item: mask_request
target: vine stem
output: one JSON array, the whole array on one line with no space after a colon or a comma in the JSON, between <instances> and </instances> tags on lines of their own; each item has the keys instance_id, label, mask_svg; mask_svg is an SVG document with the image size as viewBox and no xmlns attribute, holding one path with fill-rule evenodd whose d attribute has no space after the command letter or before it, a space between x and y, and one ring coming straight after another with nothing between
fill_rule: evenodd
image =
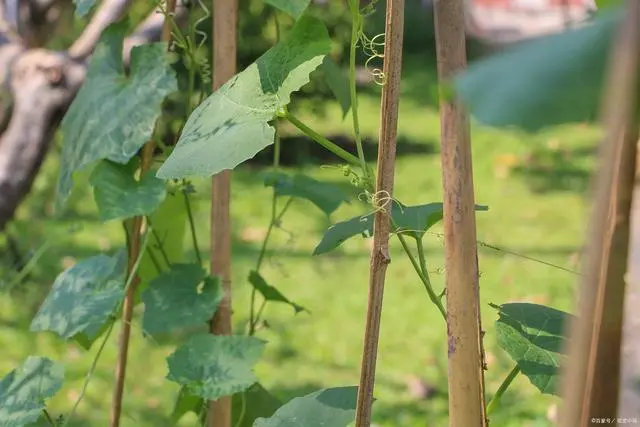
<instances>
[{"instance_id":1,"label":"vine stem","mask_svg":"<svg viewBox=\"0 0 640 427\"><path fill-rule=\"evenodd\" d=\"M232 311L231 278L231 235L230 212L231 170L227 170L213 176L212 181L211 206L211 215L210 219L211 229L210 273L220 277L224 294L223 298L210 322L210 333L218 335L232 335L232 325L231 321ZM213 68L212 90L217 90L236 73L237 61L237 38L238 0L212 0L213 50ZM207 427L232 427L232 403L230 395L214 401L209 402L208 414L206 423Z\"/></svg>"},{"instance_id":2,"label":"vine stem","mask_svg":"<svg viewBox=\"0 0 640 427\"><path fill-rule=\"evenodd\" d=\"M122 320L122 327L119 342L119 349L115 373L116 379L113 394L110 417L110 427L119 427L121 417L129 346L131 331L131 323L135 301L135 296L138 283L138 279L134 267L140 251L140 239L143 227L144 216L137 216L133 220L127 271L127 276L131 281L131 285L126 291L123 307ZM141 177L150 169L153 159L153 154L156 142L152 139L143 146L140 170ZM162 39L169 47L171 36L171 15L175 12L177 0L166 0L166 7L169 14L165 18L162 33Z\"/></svg>"},{"instance_id":3,"label":"vine stem","mask_svg":"<svg viewBox=\"0 0 640 427\"><path fill-rule=\"evenodd\" d=\"M417 240L419 263L412 254L405 237L401 234L397 232L397 236L406 254L419 277L423 283L431 301L435 304L446 323L446 312L440 298L436 295L429 278L423 251L421 242Z\"/></svg>"},{"instance_id":4,"label":"vine stem","mask_svg":"<svg viewBox=\"0 0 640 427\"><path fill-rule=\"evenodd\" d=\"M501 398L506 391L521 371L517 364L509 373L505 378L493 397L487 406L486 411L488 417L495 409L496 409Z\"/></svg>"},{"instance_id":5,"label":"vine stem","mask_svg":"<svg viewBox=\"0 0 640 427\"><path fill-rule=\"evenodd\" d=\"M360 32L362 29L362 17L360 11L360 0L349 0L349 4L352 21L352 26L349 61L349 86L351 102L351 108L354 134L360 166L365 180L368 178L368 170L362 144L362 139L359 124L358 106L356 82L355 73L356 75L356 57L357 47L360 36Z\"/></svg>"},{"instance_id":6,"label":"vine stem","mask_svg":"<svg viewBox=\"0 0 640 427\"><path fill-rule=\"evenodd\" d=\"M389 247L389 240L391 228L391 204L394 181L401 71L404 18L404 0L387 0L386 7L384 73L386 77L386 82L382 89L379 141L376 180L376 193L382 197L374 197L374 200L389 200L383 206L375 206L374 231L369 277L369 292L359 386L357 399L355 423L356 427L370 427L376 364L385 278L387 267L390 262Z\"/></svg>"},{"instance_id":7,"label":"vine stem","mask_svg":"<svg viewBox=\"0 0 640 427\"><path fill-rule=\"evenodd\" d=\"M487 425L485 410L484 389L484 355L481 330L478 259L476 240L476 230L471 141L468 116L462 103L457 99L441 91L440 96L441 137L441 157L444 201L443 210L445 261L445 280L447 311L449 405L449 427L483 427ZM457 73L466 68L465 11L464 0L437 1L434 5L434 14L438 76L441 87Z\"/></svg>"},{"instance_id":8,"label":"vine stem","mask_svg":"<svg viewBox=\"0 0 640 427\"><path fill-rule=\"evenodd\" d=\"M345 161L354 165L359 166L361 161L357 157L343 149L333 142L329 140L312 129L287 111L283 117L305 134L314 140L319 144ZM366 171L366 163L364 169Z\"/></svg>"}]
</instances>

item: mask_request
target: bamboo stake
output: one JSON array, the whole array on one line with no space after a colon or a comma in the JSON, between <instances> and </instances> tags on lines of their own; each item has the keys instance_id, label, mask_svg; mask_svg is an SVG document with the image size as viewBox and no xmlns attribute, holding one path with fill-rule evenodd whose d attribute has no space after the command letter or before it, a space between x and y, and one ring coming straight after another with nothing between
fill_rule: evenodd
<instances>
[{"instance_id":1,"label":"bamboo stake","mask_svg":"<svg viewBox=\"0 0 640 427\"><path fill-rule=\"evenodd\" d=\"M445 256L449 373L449 426L454 427L470 427L486 425L484 397L484 380L480 315L478 263L476 241L475 207L469 122L467 114L459 100L441 95L440 99L443 188L444 192L444 221ZM450 79L454 73L466 68L465 11L463 0L444 0L434 2L438 73L441 84Z\"/></svg>"},{"instance_id":2,"label":"bamboo stake","mask_svg":"<svg viewBox=\"0 0 640 427\"><path fill-rule=\"evenodd\" d=\"M227 170L212 177L211 218L211 257L210 261L211 273L220 277L223 285L224 297L210 323L210 332L217 335L231 335L232 330L231 317L232 312L230 272L231 256L230 194L231 190L231 171ZM212 0L213 18L213 91L217 90L236 73L238 4L236 0ZM224 397L214 401L210 401L207 422L208 427L231 427L232 419L231 397Z\"/></svg>"},{"instance_id":3,"label":"bamboo stake","mask_svg":"<svg viewBox=\"0 0 640 427\"><path fill-rule=\"evenodd\" d=\"M384 61L383 71L385 83L382 90L380 125L375 202L377 210L375 215L373 245L371 256L369 286L369 295L361 369L356 412L356 427L369 427L371 423L371 411L372 407L378 344L385 278L387 267L391 260L388 245L391 226L390 222L391 202L394 180L401 74L404 19L404 0L388 0L386 10Z\"/></svg>"},{"instance_id":4,"label":"bamboo stake","mask_svg":"<svg viewBox=\"0 0 640 427\"><path fill-rule=\"evenodd\" d=\"M135 295L140 278L136 277L132 281L123 302L122 327L119 339L119 350L115 373L116 379L114 387L109 427L119 427L121 417L129 347L131 331L131 324L135 302ZM133 218L130 249L128 255L127 278L133 273L134 267L139 255L144 217L140 216ZM154 140L149 140L143 148L140 169L140 176L144 175L151 167L155 145ZM169 18L165 18L162 34L162 41L169 46L171 39L171 22ZM167 13L174 14L176 7L176 0L166 0Z\"/></svg>"},{"instance_id":5,"label":"bamboo stake","mask_svg":"<svg viewBox=\"0 0 640 427\"><path fill-rule=\"evenodd\" d=\"M617 413L620 369L620 352L624 307L625 279L629 247L630 220L633 192L638 133L638 82L640 43L640 1L627 0L626 10L612 55L602 114L606 135L600 146L599 165L594 181L594 203L579 295L579 315L570 327L570 338L568 346L568 362L563 376L562 387L565 405L561 414L561 425L567 427L594 425L602 418L615 418Z\"/></svg>"}]
</instances>

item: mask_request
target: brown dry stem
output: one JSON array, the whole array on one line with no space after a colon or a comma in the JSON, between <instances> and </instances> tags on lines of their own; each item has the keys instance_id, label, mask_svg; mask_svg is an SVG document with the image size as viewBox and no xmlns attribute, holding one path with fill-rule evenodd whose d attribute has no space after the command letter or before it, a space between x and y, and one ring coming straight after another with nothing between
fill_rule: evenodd
<instances>
[{"instance_id":1,"label":"brown dry stem","mask_svg":"<svg viewBox=\"0 0 640 427\"><path fill-rule=\"evenodd\" d=\"M387 267L391 260L389 252L389 241L391 226L390 218L394 179L400 90L404 19L404 0L388 0L386 11L384 65L385 84L382 91L379 141L378 152L375 202L376 208L373 243L371 258L369 282L369 294L361 368L361 372L356 409L356 427L369 427L371 423L371 416L380 325L385 280Z\"/></svg>"}]
</instances>

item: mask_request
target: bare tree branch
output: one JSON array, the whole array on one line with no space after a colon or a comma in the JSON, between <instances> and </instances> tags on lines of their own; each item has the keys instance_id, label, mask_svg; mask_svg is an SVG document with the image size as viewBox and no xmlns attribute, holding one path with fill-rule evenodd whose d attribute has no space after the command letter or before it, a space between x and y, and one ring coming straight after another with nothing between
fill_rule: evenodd
<instances>
[{"instance_id":1,"label":"bare tree branch","mask_svg":"<svg viewBox=\"0 0 640 427\"><path fill-rule=\"evenodd\" d=\"M93 52L104 30L110 25L120 19L132 3L132 0L104 0L100 5L98 9L85 29L68 50L69 55L73 58L80 59L86 58Z\"/></svg>"}]
</instances>

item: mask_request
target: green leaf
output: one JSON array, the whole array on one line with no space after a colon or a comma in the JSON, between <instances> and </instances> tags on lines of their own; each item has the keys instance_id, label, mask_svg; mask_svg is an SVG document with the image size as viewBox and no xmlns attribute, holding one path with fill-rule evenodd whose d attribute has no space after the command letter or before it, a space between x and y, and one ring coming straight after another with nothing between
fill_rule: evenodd
<instances>
[{"instance_id":1,"label":"green leaf","mask_svg":"<svg viewBox=\"0 0 640 427\"><path fill-rule=\"evenodd\" d=\"M267 301L281 302L290 305L294 310L296 314L307 309L289 300L276 288L268 284L264 278L256 271L251 271L248 279L251 284L263 297Z\"/></svg>"},{"instance_id":2,"label":"green leaf","mask_svg":"<svg viewBox=\"0 0 640 427\"><path fill-rule=\"evenodd\" d=\"M614 7L618 7L623 3L622 0L595 0L596 5L598 10L612 8Z\"/></svg>"},{"instance_id":3,"label":"green leaf","mask_svg":"<svg viewBox=\"0 0 640 427\"><path fill-rule=\"evenodd\" d=\"M267 419L263 418L257 419L253 427L345 427L354 421L357 395L357 387L352 386L319 390L303 397L295 398L277 410L273 416Z\"/></svg>"},{"instance_id":4,"label":"green leaf","mask_svg":"<svg viewBox=\"0 0 640 427\"><path fill-rule=\"evenodd\" d=\"M205 271L197 264L174 264L170 270L153 279L141 296L145 306L143 321L143 332L153 335L178 329L201 325L211 318L223 296L218 280L207 276Z\"/></svg>"},{"instance_id":5,"label":"green leaf","mask_svg":"<svg viewBox=\"0 0 640 427\"><path fill-rule=\"evenodd\" d=\"M166 186L165 182L155 177L154 173L146 173L139 182L133 177L132 172L126 165L121 165L105 160L96 167L91 175L90 182L94 189L94 197L98 207L101 220L106 221L116 219L123 219L150 214L162 203L166 196Z\"/></svg>"},{"instance_id":6,"label":"green leaf","mask_svg":"<svg viewBox=\"0 0 640 427\"><path fill-rule=\"evenodd\" d=\"M309 200L327 215L331 215L340 205L344 201L348 201L349 197L342 189L331 183L318 181L312 178L302 174L298 174L291 176L282 172L276 171L272 171L265 174L264 185L274 187L276 195L281 196L292 196Z\"/></svg>"},{"instance_id":7,"label":"green leaf","mask_svg":"<svg viewBox=\"0 0 640 427\"><path fill-rule=\"evenodd\" d=\"M138 271L141 283L138 288L139 293L144 291L152 279L160 274L159 270L164 271L171 268L165 259L165 254L170 264L181 263L184 259L185 235L188 224L188 218L185 206L184 194L178 190L168 192L166 199L150 217L154 235L150 239L147 249L142 257ZM200 204L192 202L191 206L195 216Z\"/></svg>"},{"instance_id":8,"label":"green leaf","mask_svg":"<svg viewBox=\"0 0 640 427\"><path fill-rule=\"evenodd\" d=\"M407 235L420 240L424 233L443 218L443 203L432 203L414 206L405 206L394 200L392 211L392 217L395 223L393 232ZM373 233L374 212L363 216L359 216L331 225L312 254L317 255L329 252L335 249L345 241L354 236L361 235L366 238L371 237ZM487 206L476 205L476 211L484 211L489 210Z\"/></svg>"},{"instance_id":9,"label":"green leaf","mask_svg":"<svg viewBox=\"0 0 640 427\"><path fill-rule=\"evenodd\" d=\"M90 339L95 338L113 313L117 306L124 296L124 277L126 265L126 255L124 251L120 251L112 257L102 254L88 258L67 269L56 278L50 292L30 325L30 331L52 331L66 339L71 338L78 334L83 333Z\"/></svg>"},{"instance_id":10,"label":"green leaf","mask_svg":"<svg viewBox=\"0 0 640 427\"><path fill-rule=\"evenodd\" d=\"M127 27L127 21L112 25L104 32L89 65L86 80L63 119L61 126L63 145L56 204L57 209L62 209L72 189L74 173L105 158L124 165L151 138L156 120L160 114L162 102L167 95L177 90L176 78L167 60L166 47L163 43L144 44L132 50L130 74L125 75L122 57L123 41Z\"/></svg>"},{"instance_id":11,"label":"green leaf","mask_svg":"<svg viewBox=\"0 0 640 427\"><path fill-rule=\"evenodd\" d=\"M343 119L347 114L351 107L351 100L349 82L348 77L342 69L328 56L326 56L320 68L323 71L325 80L330 89L339 103L343 113Z\"/></svg>"},{"instance_id":12,"label":"green leaf","mask_svg":"<svg viewBox=\"0 0 640 427\"><path fill-rule=\"evenodd\" d=\"M256 383L243 392L237 393L232 396L232 425L236 427L252 427L256 419L260 417L270 417L281 406L281 402L264 388L260 383ZM181 388L172 413L172 420L176 423L185 415L190 411L203 418L206 416L206 410L207 406L205 400L200 397L194 396L188 393L187 389L183 386Z\"/></svg>"},{"instance_id":13,"label":"green leaf","mask_svg":"<svg viewBox=\"0 0 640 427\"><path fill-rule=\"evenodd\" d=\"M291 93L299 89L308 82L310 72L320 65L324 56L330 51L331 42L325 26L316 19L304 16L294 26L286 38L268 51L246 69L234 77L203 102L189 117L176 147L158 172L158 176L165 179L186 177L196 175L209 176L226 169L232 169L272 143L274 138L274 129L267 123L275 117L277 111L289 103Z\"/></svg>"},{"instance_id":14,"label":"green leaf","mask_svg":"<svg viewBox=\"0 0 640 427\"><path fill-rule=\"evenodd\" d=\"M186 386L189 393L206 399L213 400L245 390L256 382L252 369L262 354L265 343L257 338L244 336L220 336L208 334L192 335L192 337L167 358L169 373L166 379Z\"/></svg>"},{"instance_id":15,"label":"green leaf","mask_svg":"<svg viewBox=\"0 0 640 427\"><path fill-rule=\"evenodd\" d=\"M557 394L557 386L559 378L559 367L566 357L561 353L565 347L564 325L572 315L555 309L541 305L526 303L510 303L492 307L499 309L499 318L496 322L498 344L507 352L518 365L522 372L542 393Z\"/></svg>"},{"instance_id":16,"label":"green leaf","mask_svg":"<svg viewBox=\"0 0 640 427\"><path fill-rule=\"evenodd\" d=\"M297 20L301 17L308 7L311 0L265 0L265 3L269 4L274 7L286 13L292 17Z\"/></svg>"},{"instance_id":17,"label":"green leaf","mask_svg":"<svg viewBox=\"0 0 640 427\"><path fill-rule=\"evenodd\" d=\"M455 82L458 93L479 121L492 126L515 126L532 131L548 126L594 119L599 111L606 67L613 42L613 36L621 18L621 13L608 13L599 17L592 23L581 28L527 42L503 53L473 64Z\"/></svg>"},{"instance_id":18,"label":"green leaf","mask_svg":"<svg viewBox=\"0 0 640 427\"><path fill-rule=\"evenodd\" d=\"M96 2L96 0L74 0L75 8L75 13L76 17L82 18L88 14L94 6Z\"/></svg>"},{"instance_id":19,"label":"green leaf","mask_svg":"<svg viewBox=\"0 0 640 427\"><path fill-rule=\"evenodd\" d=\"M207 404L203 398L190 394L185 386L182 386L179 391L171 416L174 423L176 423L185 415L191 411L200 417L205 413L206 415Z\"/></svg>"},{"instance_id":20,"label":"green leaf","mask_svg":"<svg viewBox=\"0 0 640 427\"><path fill-rule=\"evenodd\" d=\"M37 421L45 407L44 400L53 397L62 386L64 375L64 366L44 357L29 356L21 366L12 371L0 380L0 426L5 427L21 427Z\"/></svg>"}]
</instances>

